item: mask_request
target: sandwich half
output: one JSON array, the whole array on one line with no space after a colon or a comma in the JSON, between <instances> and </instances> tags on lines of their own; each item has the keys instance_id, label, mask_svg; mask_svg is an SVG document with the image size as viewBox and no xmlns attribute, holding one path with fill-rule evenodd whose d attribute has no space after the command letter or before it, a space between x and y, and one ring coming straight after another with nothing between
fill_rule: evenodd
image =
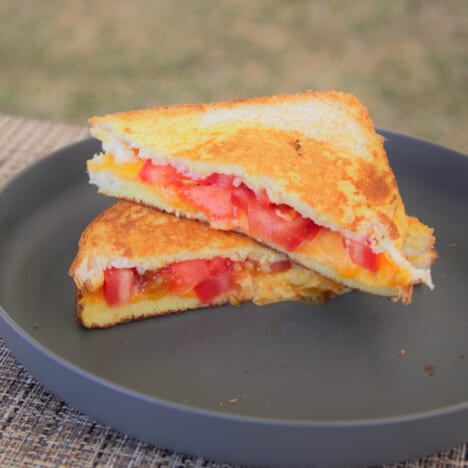
<instances>
[{"instance_id":1,"label":"sandwich half","mask_svg":"<svg viewBox=\"0 0 468 468\"><path fill-rule=\"evenodd\" d=\"M266 245L286 254L294 261L338 283L357 289L407 303L411 301L413 285L423 282L432 288L430 268L435 257L433 231L415 218L407 215L383 146L383 138L377 134L365 107L353 95L333 92L319 93L310 91L303 93L207 104L169 106L90 118L90 133L102 141L103 152L94 156L87 164L90 181L98 186L100 192L118 198L133 200L184 217L200 220L217 229L239 231Z\"/></svg>"},{"instance_id":2,"label":"sandwich half","mask_svg":"<svg viewBox=\"0 0 468 468\"><path fill-rule=\"evenodd\" d=\"M311 271L291 262L287 256L261 245L241 234L210 229L207 225L197 221L180 219L157 210L122 200L100 214L82 233L79 243L79 250L70 268L70 274L74 279L77 291L76 311L79 322L87 328L102 328L128 321L222 304L238 304L245 301L252 301L259 304L289 300L301 300L314 303L322 303L331 297L345 292L345 288Z\"/></svg>"}]
</instances>

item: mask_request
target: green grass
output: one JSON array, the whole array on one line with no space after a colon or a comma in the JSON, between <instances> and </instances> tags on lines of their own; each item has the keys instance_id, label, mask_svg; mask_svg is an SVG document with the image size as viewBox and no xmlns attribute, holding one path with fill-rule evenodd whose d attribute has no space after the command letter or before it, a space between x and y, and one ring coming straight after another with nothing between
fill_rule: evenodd
<instances>
[{"instance_id":1,"label":"green grass","mask_svg":"<svg viewBox=\"0 0 468 468\"><path fill-rule=\"evenodd\" d=\"M423 137L468 153L468 2L464 0L324 1L215 0L116 1L1 0L0 5L0 112L58 120L84 125L90 115L168 103L195 102L316 89L334 89L353 92L366 104L377 126Z\"/></svg>"}]
</instances>

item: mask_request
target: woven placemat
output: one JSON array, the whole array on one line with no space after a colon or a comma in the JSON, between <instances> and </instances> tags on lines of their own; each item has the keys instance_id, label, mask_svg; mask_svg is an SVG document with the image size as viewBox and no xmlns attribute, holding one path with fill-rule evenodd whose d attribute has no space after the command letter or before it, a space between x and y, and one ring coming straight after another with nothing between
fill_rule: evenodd
<instances>
[{"instance_id":1,"label":"woven placemat","mask_svg":"<svg viewBox=\"0 0 468 468\"><path fill-rule=\"evenodd\" d=\"M69 466L86 467L91 466L108 467L169 467L174 468L229 467L233 465L215 463L204 459L177 454L132 438L109 427L99 424L92 418L79 412L58 399L25 370L9 351L0 337L0 467L56 467ZM0 116L0 184L31 163L59 148L87 137L87 129L81 127L9 116ZM385 467L468 467L467 444L456 448L412 462L403 462Z\"/></svg>"}]
</instances>

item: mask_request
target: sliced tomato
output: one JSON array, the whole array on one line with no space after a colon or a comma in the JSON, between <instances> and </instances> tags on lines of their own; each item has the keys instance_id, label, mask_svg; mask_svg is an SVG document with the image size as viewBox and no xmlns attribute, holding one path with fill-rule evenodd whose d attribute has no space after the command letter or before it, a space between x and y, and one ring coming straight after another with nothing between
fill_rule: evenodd
<instances>
[{"instance_id":1,"label":"sliced tomato","mask_svg":"<svg viewBox=\"0 0 468 468\"><path fill-rule=\"evenodd\" d=\"M253 191L249 189L246 185L242 184L239 187L235 187L232 191L231 196L231 200L234 205L243 211L247 214L250 208L256 204L256 197Z\"/></svg>"},{"instance_id":2,"label":"sliced tomato","mask_svg":"<svg viewBox=\"0 0 468 468\"><path fill-rule=\"evenodd\" d=\"M216 185L220 187L227 188L232 188L233 186L234 176L226 175L225 174L213 173L204 180L207 184L212 185Z\"/></svg>"},{"instance_id":3,"label":"sliced tomato","mask_svg":"<svg viewBox=\"0 0 468 468\"><path fill-rule=\"evenodd\" d=\"M259 201L254 192L243 184L232 191L232 203L245 213L247 217L249 226L249 232L254 235L267 242L271 242L280 245L288 251L293 251L306 239L313 239L319 230L321 228L311 220L303 217L297 213L294 209L285 205L278 205L268 202L268 196L265 191L260 192L262 193Z\"/></svg>"},{"instance_id":4,"label":"sliced tomato","mask_svg":"<svg viewBox=\"0 0 468 468\"><path fill-rule=\"evenodd\" d=\"M258 204L264 207L272 205L268 195L266 189L261 189L258 195L244 184L242 184L234 189L232 195L233 199L233 203L242 208L247 212L251 204Z\"/></svg>"},{"instance_id":5,"label":"sliced tomato","mask_svg":"<svg viewBox=\"0 0 468 468\"><path fill-rule=\"evenodd\" d=\"M203 260L189 260L187 261L177 262L170 265L161 272L165 277L171 291L179 293L184 293L191 290L200 282L205 280L210 277L210 272L207 261Z\"/></svg>"},{"instance_id":6,"label":"sliced tomato","mask_svg":"<svg viewBox=\"0 0 468 468\"><path fill-rule=\"evenodd\" d=\"M267 189L262 189L259 193L257 197L258 203L263 206L269 206L271 203L271 201L266 190Z\"/></svg>"},{"instance_id":7,"label":"sliced tomato","mask_svg":"<svg viewBox=\"0 0 468 468\"><path fill-rule=\"evenodd\" d=\"M233 216L233 209L231 201L231 189L216 185L189 185L182 189L181 193L193 203L197 207L207 212L210 217L217 218L229 218Z\"/></svg>"},{"instance_id":8,"label":"sliced tomato","mask_svg":"<svg viewBox=\"0 0 468 468\"><path fill-rule=\"evenodd\" d=\"M104 287L103 285L105 300L108 305L122 305L128 303L131 299L133 294L136 275L135 270L130 268L111 268L105 270L104 275Z\"/></svg>"},{"instance_id":9,"label":"sliced tomato","mask_svg":"<svg viewBox=\"0 0 468 468\"><path fill-rule=\"evenodd\" d=\"M196 184L184 186L181 190L181 194L192 201L194 205L203 210L211 217L219 219L222 218L233 218L233 207L231 201L231 193L233 186L234 176L215 173L204 179L198 180Z\"/></svg>"},{"instance_id":10,"label":"sliced tomato","mask_svg":"<svg viewBox=\"0 0 468 468\"><path fill-rule=\"evenodd\" d=\"M168 165L159 165L153 164L151 160L147 159L144 164L140 171L139 176L141 180L152 185L165 186L173 184L174 182L178 182L183 176L177 173L176 169L172 166Z\"/></svg>"},{"instance_id":11,"label":"sliced tomato","mask_svg":"<svg viewBox=\"0 0 468 468\"><path fill-rule=\"evenodd\" d=\"M174 292L179 293L184 293L193 290L202 303L208 303L214 298L222 294L231 289L235 286L235 279L233 271L233 263L230 259L218 257L208 260L193 260L175 263L167 267L163 273L170 284L169 289Z\"/></svg>"},{"instance_id":12,"label":"sliced tomato","mask_svg":"<svg viewBox=\"0 0 468 468\"><path fill-rule=\"evenodd\" d=\"M211 275L216 275L231 270L233 267L233 262L228 258L218 257L214 257L208 261L208 268L210 272Z\"/></svg>"},{"instance_id":13,"label":"sliced tomato","mask_svg":"<svg viewBox=\"0 0 468 468\"><path fill-rule=\"evenodd\" d=\"M232 270L227 270L209 278L201 282L195 286L194 291L200 301L205 304L210 302L222 294L233 289L236 285L234 276Z\"/></svg>"},{"instance_id":14,"label":"sliced tomato","mask_svg":"<svg viewBox=\"0 0 468 468\"><path fill-rule=\"evenodd\" d=\"M250 208L247 214L249 225L249 231L253 234L265 240L279 245L288 251L293 251L306 239L313 239L320 228L311 220L303 217L297 214L296 218L289 219L284 216L279 216L273 206L267 207L258 206Z\"/></svg>"},{"instance_id":15,"label":"sliced tomato","mask_svg":"<svg viewBox=\"0 0 468 468\"><path fill-rule=\"evenodd\" d=\"M369 241L358 241L353 239L347 238L343 238L344 245L350 256L352 261L356 264L373 272L376 272L378 268L378 261L377 254L372 251Z\"/></svg>"}]
</instances>

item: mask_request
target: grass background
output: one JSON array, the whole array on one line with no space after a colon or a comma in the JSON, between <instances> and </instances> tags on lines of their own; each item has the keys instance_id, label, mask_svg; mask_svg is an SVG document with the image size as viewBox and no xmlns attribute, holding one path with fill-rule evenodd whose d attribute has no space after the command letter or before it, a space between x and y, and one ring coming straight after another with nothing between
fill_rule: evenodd
<instances>
[{"instance_id":1,"label":"grass background","mask_svg":"<svg viewBox=\"0 0 468 468\"><path fill-rule=\"evenodd\" d=\"M367 105L376 126L419 136L468 153L468 0L331 0L325 1L215 0L102 0L98 1L82 0L0 0L0 112L49 119L84 125L90 115L170 103L198 102L312 89L323 90L333 89L353 92Z\"/></svg>"}]
</instances>

